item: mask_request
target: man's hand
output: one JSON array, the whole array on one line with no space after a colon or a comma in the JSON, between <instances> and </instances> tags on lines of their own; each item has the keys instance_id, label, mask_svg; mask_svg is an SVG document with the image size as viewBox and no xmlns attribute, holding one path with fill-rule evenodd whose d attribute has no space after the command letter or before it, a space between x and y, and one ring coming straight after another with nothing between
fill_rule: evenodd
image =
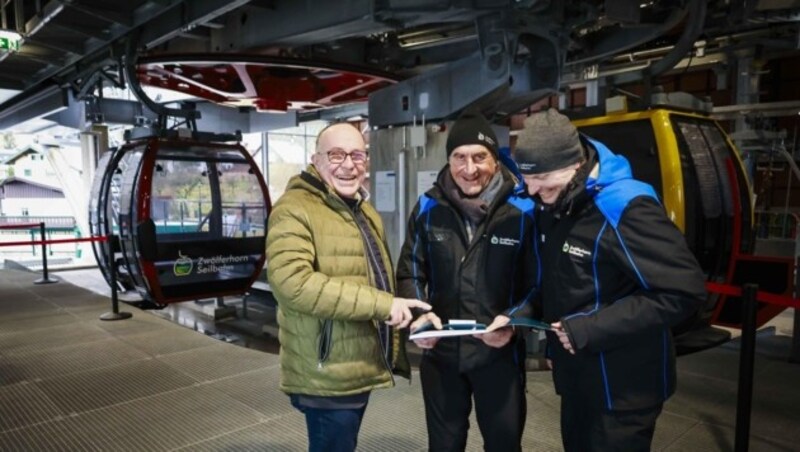
<instances>
[{"instance_id":1,"label":"man's hand","mask_svg":"<svg viewBox=\"0 0 800 452\"><path fill-rule=\"evenodd\" d=\"M429 304L416 299L394 298L392 305L391 304L390 317L385 321L388 325L399 328L405 328L414 319L410 309L419 308L428 311L432 308Z\"/></svg>"},{"instance_id":2,"label":"man's hand","mask_svg":"<svg viewBox=\"0 0 800 452\"><path fill-rule=\"evenodd\" d=\"M505 327L510 321L510 317L503 315L497 315L493 321L486 329L487 333L491 333L495 330Z\"/></svg>"},{"instance_id":3,"label":"man's hand","mask_svg":"<svg viewBox=\"0 0 800 452\"><path fill-rule=\"evenodd\" d=\"M442 330L442 325L441 320L436 314L429 312L419 317L416 321L414 321L410 327L412 333L427 323L431 323L435 329ZM435 346L439 339L440 338L424 338L422 339L417 339L413 341L420 349L431 349Z\"/></svg>"},{"instance_id":4,"label":"man's hand","mask_svg":"<svg viewBox=\"0 0 800 452\"><path fill-rule=\"evenodd\" d=\"M575 350L569 339L569 338L562 325L561 322L556 322L551 324L558 338L565 350L574 355L575 354Z\"/></svg>"},{"instance_id":5,"label":"man's hand","mask_svg":"<svg viewBox=\"0 0 800 452\"><path fill-rule=\"evenodd\" d=\"M513 329L505 326L511 321L509 317L499 314L487 328L487 332L479 335L475 335L473 336L479 338L487 345L494 348L500 348L507 345L514 333Z\"/></svg>"}]
</instances>

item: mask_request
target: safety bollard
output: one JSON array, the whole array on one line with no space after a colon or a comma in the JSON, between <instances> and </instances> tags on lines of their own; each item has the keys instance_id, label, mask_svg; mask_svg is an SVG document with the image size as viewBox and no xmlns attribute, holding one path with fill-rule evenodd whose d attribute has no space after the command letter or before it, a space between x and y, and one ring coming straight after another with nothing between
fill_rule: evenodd
<instances>
[{"instance_id":1,"label":"safety bollard","mask_svg":"<svg viewBox=\"0 0 800 452\"><path fill-rule=\"evenodd\" d=\"M42 278L35 280L33 284L48 284L57 283L58 279L49 277L47 258L46 245L45 222L39 222L42 252L42 262L43 274Z\"/></svg>"},{"instance_id":2,"label":"safety bollard","mask_svg":"<svg viewBox=\"0 0 800 452\"><path fill-rule=\"evenodd\" d=\"M108 321L128 319L132 317L132 313L119 311L118 290L116 275L116 268L114 256L114 245L116 242L116 236L112 234L107 237L106 247L107 245L107 263L110 274L111 300L112 302L112 311L105 313L100 316L100 319Z\"/></svg>"},{"instance_id":3,"label":"safety bollard","mask_svg":"<svg viewBox=\"0 0 800 452\"><path fill-rule=\"evenodd\" d=\"M754 362L756 335L756 324L757 304L756 299L758 286L753 284L745 284L741 296L743 312L738 381L735 440L735 452L748 452L749 444L753 383Z\"/></svg>"}]
</instances>

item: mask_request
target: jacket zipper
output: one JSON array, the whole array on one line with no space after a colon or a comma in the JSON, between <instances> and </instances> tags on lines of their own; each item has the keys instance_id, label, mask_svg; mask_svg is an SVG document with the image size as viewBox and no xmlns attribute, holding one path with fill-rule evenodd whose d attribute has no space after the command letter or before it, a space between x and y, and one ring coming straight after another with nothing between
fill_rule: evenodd
<instances>
[{"instance_id":1,"label":"jacket zipper","mask_svg":"<svg viewBox=\"0 0 800 452\"><path fill-rule=\"evenodd\" d=\"M396 384L387 355L386 348L381 337L380 327L387 328L386 340L388 341L390 338L388 328L388 326L384 325L376 327L376 332L381 349L381 355L383 359L383 362L389 374L393 386Z\"/></svg>"},{"instance_id":2,"label":"jacket zipper","mask_svg":"<svg viewBox=\"0 0 800 452\"><path fill-rule=\"evenodd\" d=\"M380 348L380 354L382 358L382 361L389 374L393 387L396 383L391 368L391 367L387 353L387 348L382 340L380 328L383 327L387 329L386 334L386 341L390 340L390 331L388 331L388 326L381 326L380 322L373 323ZM354 212L347 206L345 206L348 212L355 224L361 233L359 224ZM369 261L369 257L367 256L368 250L364 254L366 267L368 271L368 275L372 273L372 267ZM367 240L362 237L362 241ZM369 233L369 231L365 231L365 233Z\"/></svg>"}]
</instances>

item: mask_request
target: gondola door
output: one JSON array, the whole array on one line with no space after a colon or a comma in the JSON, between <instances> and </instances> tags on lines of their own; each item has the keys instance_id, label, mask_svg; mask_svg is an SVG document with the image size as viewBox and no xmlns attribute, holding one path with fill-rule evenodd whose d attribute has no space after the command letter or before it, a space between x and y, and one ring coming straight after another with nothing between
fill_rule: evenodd
<instances>
[{"instance_id":1,"label":"gondola door","mask_svg":"<svg viewBox=\"0 0 800 452\"><path fill-rule=\"evenodd\" d=\"M264 180L248 153L239 145L210 144L158 141L144 156L136 187L136 227L132 230L137 255L150 297L159 304L245 292L260 274L265 258L265 239L269 200Z\"/></svg>"}]
</instances>

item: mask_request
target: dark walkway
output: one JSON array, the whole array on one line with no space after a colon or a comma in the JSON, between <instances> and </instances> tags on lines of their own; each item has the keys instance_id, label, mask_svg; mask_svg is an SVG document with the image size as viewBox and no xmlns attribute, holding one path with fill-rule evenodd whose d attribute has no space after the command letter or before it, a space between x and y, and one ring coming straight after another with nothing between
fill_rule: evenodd
<instances>
[{"instance_id":1,"label":"dark walkway","mask_svg":"<svg viewBox=\"0 0 800 452\"><path fill-rule=\"evenodd\" d=\"M42 286L32 285L38 274L12 270L0 270L0 450L5 451L257 451L301 451L306 448L304 419L289 406L286 396L278 391L278 358L272 353L236 346L248 328L261 328L253 310L249 322L225 331L189 308L176 306L156 314L125 306L134 318L115 322L100 322L99 315L109 310L109 298L65 282ZM653 449L675 451L733 451L736 396L737 342L731 342L723 347L680 358L679 392L666 406L656 433ZM774 329L761 332L757 359L751 451L791 451L800 443L800 392L794 388L800 378L800 366L784 362L788 351L791 317L787 315ZM420 388L416 374L411 384L401 380L395 389L375 392L367 412L359 444L362 451L422 451L427 447ZM526 451L559 451L558 398L553 392L549 372L529 372L528 381L529 412L524 440ZM483 450L478 429L473 423L468 451ZM91 278L72 275L71 280L91 287ZM274 339L259 337L251 341L274 345ZM161 316L183 319L181 328Z\"/></svg>"}]
</instances>

